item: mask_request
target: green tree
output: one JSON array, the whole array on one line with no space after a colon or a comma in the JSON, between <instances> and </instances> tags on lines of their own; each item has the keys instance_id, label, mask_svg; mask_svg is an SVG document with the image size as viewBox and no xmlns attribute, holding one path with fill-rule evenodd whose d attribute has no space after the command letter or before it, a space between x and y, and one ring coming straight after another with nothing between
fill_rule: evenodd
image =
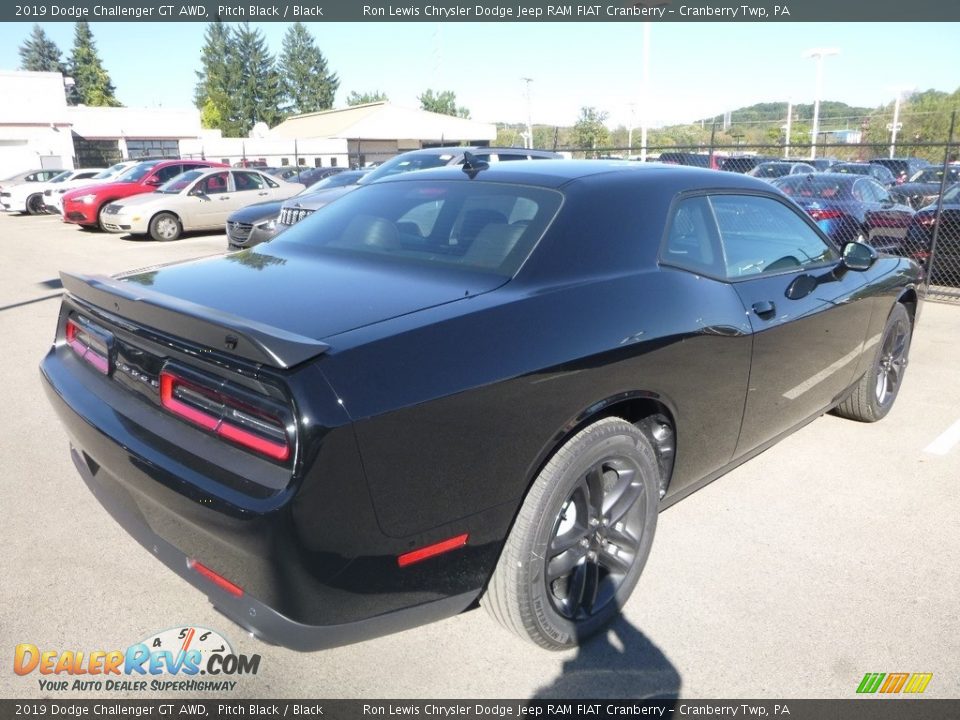
<instances>
[{"instance_id":1,"label":"green tree","mask_svg":"<svg viewBox=\"0 0 960 720\"><path fill-rule=\"evenodd\" d=\"M69 72L75 82L70 98L76 104L84 104L90 106L103 106L118 107L122 105L115 96L115 90L108 73L104 67L97 51L94 39L88 23L83 20L75 24L74 43L69 62Z\"/></svg>"},{"instance_id":2,"label":"green tree","mask_svg":"<svg viewBox=\"0 0 960 720\"><path fill-rule=\"evenodd\" d=\"M27 71L40 72L59 72L65 75L67 71L62 59L62 53L55 43L49 38L39 24L35 24L29 38L25 40L18 50L21 60L20 69Z\"/></svg>"},{"instance_id":3,"label":"green tree","mask_svg":"<svg viewBox=\"0 0 960 720\"><path fill-rule=\"evenodd\" d=\"M417 97L423 110L467 119L471 116L468 109L464 107L458 107L456 104L456 96L454 92L449 90L444 91L434 94L433 89L428 89L421 95Z\"/></svg>"},{"instance_id":4,"label":"green tree","mask_svg":"<svg viewBox=\"0 0 960 720\"><path fill-rule=\"evenodd\" d=\"M195 105L201 112L201 122L204 127L219 129L227 136L235 136L241 134L235 93L239 72L237 67L235 45L229 29L219 18L207 26L204 37L205 42L201 50L201 69L195 72L198 80L195 90Z\"/></svg>"},{"instance_id":5,"label":"green tree","mask_svg":"<svg viewBox=\"0 0 960 720\"><path fill-rule=\"evenodd\" d=\"M280 89L285 101L285 109L291 114L299 114L328 109L333 106L334 96L340 84L338 76L329 70L327 61L318 47L313 37L302 23L296 21L288 30L283 41L283 48L279 61Z\"/></svg>"},{"instance_id":6,"label":"green tree","mask_svg":"<svg viewBox=\"0 0 960 720\"><path fill-rule=\"evenodd\" d=\"M386 94L378 90L371 92L358 93L357 91L351 91L346 101L348 106L354 106L371 103L388 101L389 99Z\"/></svg>"},{"instance_id":7,"label":"green tree","mask_svg":"<svg viewBox=\"0 0 960 720\"><path fill-rule=\"evenodd\" d=\"M279 108L281 98L280 81L273 57L268 50L264 36L259 29L251 29L249 23L245 23L235 32L234 39L235 61L231 64L231 68L236 67L238 80L235 92L235 107L239 134L246 136L256 123L263 122L271 126L282 120L282 114Z\"/></svg>"},{"instance_id":8,"label":"green tree","mask_svg":"<svg viewBox=\"0 0 960 720\"><path fill-rule=\"evenodd\" d=\"M573 134L572 141L576 147L586 150L589 156L591 149L603 147L608 143L609 133L604 123L608 116L608 113L600 111L593 107L581 107L580 116L573 128Z\"/></svg>"}]
</instances>

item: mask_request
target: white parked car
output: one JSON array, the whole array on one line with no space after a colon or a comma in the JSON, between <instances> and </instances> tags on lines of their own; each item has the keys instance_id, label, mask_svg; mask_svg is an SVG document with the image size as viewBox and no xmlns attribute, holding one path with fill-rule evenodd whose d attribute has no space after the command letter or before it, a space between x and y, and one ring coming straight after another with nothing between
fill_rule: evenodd
<instances>
[{"instance_id":1,"label":"white parked car","mask_svg":"<svg viewBox=\"0 0 960 720\"><path fill-rule=\"evenodd\" d=\"M89 178L77 178L59 183L55 186L49 187L44 191L44 203L47 212L55 214L62 215L63 209L63 194L74 189L112 181L130 167L136 164L140 161L123 161L112 166Z\"/></svg>"},{"instance_id":2,"label":"white parked car","mask_svg":"<svg viewBox=\"0 0 960 720\"><path fill-rule=\"evenodd\" d=\"M284 181L252 169L239 169L212 168L186 171L158 188L155 192L135 196L107 205L103 210L101 222L103 228L109 232L135 234L149 234L154 240L175 240L185 231L223 228L228 215L235 210L257 202L286 199L303 190L304 185Z\"/></svg>"},{"instance_id":3,"label":"white parked car","mask_svg":"<svg viewBox=\"0 0 960 720\"><path fill-rule=\"evenodd\" d=\"M0 179L0 193L7 187L21 183L32 182L45 182L50 180L57 175L63 172L62 168L58 169L33 169L19 172L9 176Z\"/></svg>"},{"instance_id":4,"label":"white parked car","mask_svg":"<svg viewBox=\"0 0 960 720\"><path fill-rule=\"evenodd\" d=\"M44 199L44 192L48 189L56 189L63 183L78 179L87 180L102 172L105 168L82 168L63 171L47 182L25 182L5 188L0 194L0 205L4 211L10 212L27 213L34 215L43 214L47 212Z\"/></svg>"}]
</instances>

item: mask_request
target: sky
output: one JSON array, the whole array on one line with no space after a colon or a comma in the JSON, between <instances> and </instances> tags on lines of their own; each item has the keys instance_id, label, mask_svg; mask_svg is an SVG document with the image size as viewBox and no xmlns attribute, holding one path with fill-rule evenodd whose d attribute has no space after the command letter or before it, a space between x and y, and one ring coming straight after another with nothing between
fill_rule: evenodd
<instances>
[{"instance_id":1,"label":"sky","mask_svg":"<svg viewBox=\"0 0 960 720\"><path fill-rule=\"evenodd\" d=\"M476 121L525 122L528 113L524 77L530 77L530 113L535 124L572 125L585 105L608 113L609 127L630 123L631 113L638 128L646 108L648 127L687 122L758 102L786 101L812 103L815 93L815 61L803 57L804 51L817 47L839 49L840 54L824 59L822 99L875 108L892 101L897 90L933 88L951 92L960 86L960 70L955 58L958 23L652 23L650 30L648 103L642 101L643 32L641 23L386 23L306 23L341 83L334 106L343 106L350 91L384 91L395 104L418 107L417 96L427 89L455 91L458 104L467 107ZM134 107L191 108L205 23L95 23L90 26L121 103ZM0 70L15 70L19 64L18 47L31 30L31 23L0 23ZM72 44L72 23L41 23L66 56ZM251 23L263 30L272 51L279 54L286 23Z\"/></svg>"}]
</instances>

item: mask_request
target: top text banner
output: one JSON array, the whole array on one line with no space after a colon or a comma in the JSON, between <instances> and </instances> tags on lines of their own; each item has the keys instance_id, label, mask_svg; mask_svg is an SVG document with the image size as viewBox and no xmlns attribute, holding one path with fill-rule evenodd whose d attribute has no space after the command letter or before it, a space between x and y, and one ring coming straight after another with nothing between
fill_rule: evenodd
<instances>
[{"instance_id":1,"label":"top text banner","mask_svg":"<svg viewBox=\"0 0 960 720\"><path fill-rule=\"evenodd\" d=\"M207 22L220 17L223 21L294 22L392 21L397 22L644 22L909 22L914 21L939 22L960 21L960 3L954 0L779 0L775 3L762 1L745 4L708 0L622 0L607 4L574 4L536 0L460 2L447 0L403 2L379 2L375 0L281 0L173 2L169 0L41 0L31 3L5 2L0 5L0 22L140 21L151 22Z\"/></svg>"}]
</instances>

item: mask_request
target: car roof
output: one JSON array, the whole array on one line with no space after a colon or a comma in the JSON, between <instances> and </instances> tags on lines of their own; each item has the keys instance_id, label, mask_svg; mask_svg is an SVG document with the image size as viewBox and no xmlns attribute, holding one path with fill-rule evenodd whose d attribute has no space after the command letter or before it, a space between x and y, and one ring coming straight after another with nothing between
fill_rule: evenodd
<instances>
[{"instance_id":1,"label":"car roof","mask_svg":"<svg viewBox=\"0 0 960 720\"><path fill-rule=\"evenodd\" d=\"M557 160L550 162L528 160L505 163L493 163L473 175L474 179L493 182L536 185L549 188L559 188L578 180L595 177L608 176L611 180L625 176L639 182L679 182L689 184L692 189L713 187L724 188L740 188L770 191L770 185L762 181L737 174L724 173L693 166L613 160ZM470 181L472 177L461 167L447 166L385 177L375 184L430 180L459 180Z\"/></svg>"}]
</instances>

